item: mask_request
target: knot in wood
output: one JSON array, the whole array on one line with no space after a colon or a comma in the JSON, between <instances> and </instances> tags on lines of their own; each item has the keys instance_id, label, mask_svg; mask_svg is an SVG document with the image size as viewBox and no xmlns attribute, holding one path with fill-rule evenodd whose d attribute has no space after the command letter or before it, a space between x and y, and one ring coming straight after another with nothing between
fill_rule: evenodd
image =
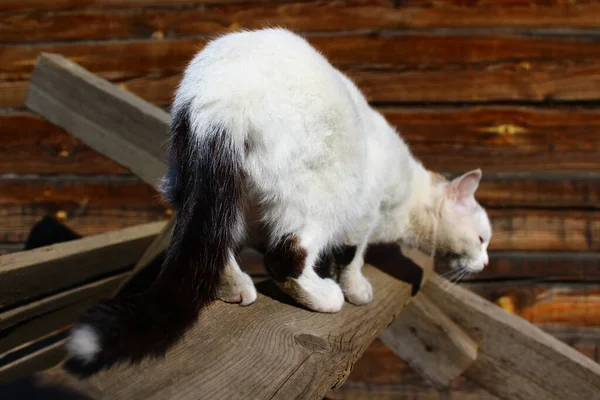
<instances>
[{"instance_id":1,"label":"knot in wood","mask_svg":"<svg viewBox=\"0 0 600 400\"><path fill-rule=\"evenodd\" d=\"M317 352L317 353L329 351L331 347L329 342L325 339L311 334L299 334L294 337L295 342L300 346L312 352Z\"/></svg>"}]
</instances>

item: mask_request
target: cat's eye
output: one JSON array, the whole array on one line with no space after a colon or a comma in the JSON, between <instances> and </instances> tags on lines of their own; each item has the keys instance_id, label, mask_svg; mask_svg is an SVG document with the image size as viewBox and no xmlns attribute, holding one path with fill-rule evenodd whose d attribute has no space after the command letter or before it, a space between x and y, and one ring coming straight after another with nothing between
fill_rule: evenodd
<instances>
[{"instance_id":1,"label":"cat's eye","mask_svg":"<svg viewBox=\"0 0 600 400\"><path fill-rule=\"evenodd\" d=\"M479 236L479 240L482 245L484 242L484 241L483 237Z\"/></svg>"}]
</instances>

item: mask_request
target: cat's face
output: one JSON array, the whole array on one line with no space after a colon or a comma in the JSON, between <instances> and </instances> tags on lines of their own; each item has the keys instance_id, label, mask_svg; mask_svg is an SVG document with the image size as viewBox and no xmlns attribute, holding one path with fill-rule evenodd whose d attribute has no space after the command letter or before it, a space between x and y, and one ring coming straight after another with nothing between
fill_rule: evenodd
<instances>
[{"instance_id":1,"label":"cat's face","mask_svg":"<svg viewBox=\"0 0 600 400\"><path fill-rule=\"evenodd\" d=\"M477 202L474 196L479 184L482 174L480 170L473 170L451 181L442 183L440 194L443 198L440 213L436 254L441 258L447 260L453 269L462 270L470 272L478 272L488 265L489 260L487 250L492 234L490 222L486 212Z\"/></svg>"}]
</instances>

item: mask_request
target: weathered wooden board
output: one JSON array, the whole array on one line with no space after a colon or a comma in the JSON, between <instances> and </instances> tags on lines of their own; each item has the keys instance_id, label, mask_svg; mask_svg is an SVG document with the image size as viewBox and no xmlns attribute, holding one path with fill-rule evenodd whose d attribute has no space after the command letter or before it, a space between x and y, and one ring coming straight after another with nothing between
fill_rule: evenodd
<instances>
[{"instance_id":1,"label":"weathered wooden board","mask_svg":"<svg viewBox=\"0 0 600 400\"><path fill-rule=\"evenodd\" d=\"M130 171L92 149L81 141L42 117L28 112L8 112L0 114L0 135L3 139L0 145L0 174L43 174L52 175L67 174L90 175L131 175ZM24 106L24 90L21 106Z\"/></svg>"},{"instance_id":2,"label":"weathered wooden board","mask_svg":"<svg viewBox=\"0 0 600 400\"><path fill-rule=\"evenodd\" d=\"M45 347L29 355L6 365L0 367L0 385L28 375L33 371L40 371L51 367L57 364L65 356L64 341L60 341L47 347Z\"/></svg>"},{"instance_id":3,"label":"weathered wooden board","mask_svg":"<svg viewBox=\"0 0 600 400\"><path fill-rule=\"evenodd\" d=\"M78 208L84 209L88 207L116 208L121 207L125 209L145 209L150 210L154 208L157 212L164 211L165 205L158 193L148 185L130 176L121 178L109 176L90 177L89 179L68 177L61 178L21 178L0 180L0 204L5 205L11 204L26 207L32 207L36 205L46 205L56 207L63 207L69 211L69 215Z\"/></svg>"},{"instance_id":4,"label":"weathered wooden board","mask_svg":"<svg viewBox=\"0 0 600 400\"><path fill-rule=\"evenodd\" d=\"M584 285L578 284L541 283L506 281L498 281L486 283L463 283L462 286L495 303L507 311L517 315L526 320L542 327L554 330L560 329L565 330L588 327L593 328L600 326L600 285L589 283Z\"/></svg>"},{"instance_id":5,"label":"weathered wooden board","mask_svg":"<svg viewBox=\"0 0 600 400\"><path fill-rule=\"evenodd\" d=\"M449 34L395 32L382 34L362 34L314 35L308 37L309 41L339 67L347 68L401 68L407 70L442 70L455 69L494 70L503 65L528 71L551 66L564 68L569 65L593 67L600 53L600 43L595 37L515 35L505 34L487 35L447 33ZM111 79L122 79L160 73L181 71L195 53L201 49L206 42L206 37L154 40L102 41L90 47L88 43L53 43L34 45L5 46L0 51L3 62L0 66L0 78L14 80L29 78L39 53L57 53L68 57L85 68ZM110 56L118 53L119 57Z\"/></svg>"},{"instance_id":6,"label":"weathered wooden board","mask_svg":"<svg viewBox=\"0 0 600 400\"><path fill-rule=\"evenodd\" d=\"M419 400L423 399L432 400L496 400L496 397L479 388L472 388L441 392L431 388L399 387L365 387L361 385L346 385L341 388L328 394L325 399L328 400L393 400L406 399Z\"/></svg>"},{"instance_id":7,"label":"weathered wooden board","mask_svg":"<svg viewBox=\"0 0 600 400\"><path fill-rule=\"evenodd\" d=\"M3 0L0 8L13 12L2 22L6 26L0 33L11 41L59 39L88 39L132 37L146 37L157 31L171 35L202 34L220 32L228 28L258 28L265 25L279 25L302 31L328 31L362 29L453 28L495 28L499 27L526 28L595 28L600 10L592 1L580 1L571 3L542 1L497 1L480 5L476 2L410 0L397 3L395 9L391 0L360 0L275 3L245 1L243 5L214 6L210 5L203 9L182 9L177 5L188 5L188 3L174 1L94 2L53 1L43 3L39 0L16 4ZM95 9L53 14L52 18L34 17L22 11L28 11L32 6L35 11L91 7L113 8L122 9L113 12L111 18ZM130 10L126 7L158 6L162 8L143 13L138 8ZM219 0L206 3L237 3L232 0Z\"/></svg>"},{"instance_id":8,"label":"weathered wooden board","mask_svg":"<svg viewBox=\"0 0 600 400\"><path fill-rule=\"evenodd\" d=\"M441 389L449 388L452 384L477 358L477 343L450 319L430 300L422 293L418 293L403 311L382 333L379 337L388 347L436 388Z\"/></svg>"},{"instance_id":9,"label":"weathered wooden board","mask_svg":"<svg viewBox=\"0 0 600 400\"><path fill-rule=\"evenodd\" d=\"M595 63L580 65L570 61L533 63L526 60L517 62L485 67L464 69L454 66L441 70L437 69L407 70L386 70L369 69L362 71L345 69L346 73L360 86L368 100L375 103L408 103L487 102L594 101L599 98L597 83L600 79L600 69ZM160 69L150 72L146 71L136 74L135 67L127 67L128 73L124 76L119 72L98 72L122 87L153 103L167 105L171 102L173 91L180 79L180 70L184 67L183 63L175 70L164 71ZM8 107L19 108L23 106L27 83L26 79L15 81L0 81L0 107ZM77 56L70 56L76 60Z\"/></svg>"},{"instance_id":10,"label":"weathered wooden board","mask_svg":"<svg viewBox=\"0 0 600 400\"><path fill-rule=\"evenodd\" d=\"M121 90L74 63L58 55L45 54L39 57L28 90L26 105L52 122L79 138L91 147L129 169L147 183L155 188L166 171L164 157L169 121L169 115L158 107L154 106L135 96Z\"/></svg>"},{"instance_id":11,"label":"weathered wooden board","mask_svg":"<svg viewBox=\"0 0 600 400\"><path fill-rule=\"evenodd\" d=\"M442 279L433 275L422 289L454 322L473 335L479 346L477 359L465 373L466 377L502 399L541 399L594 398L600 390L600 365L520 318L506 312L474 294L460 287L446 288Z\"/></svg>"},{"instance_id":12,"label":"weathered wooden board","mask_svg":"<svg viewBox=\"0 0 600 400\"><path fill-rule=\"evenodd\" d=\"M166 223L156 222L119 231L85 238L27 251L0 256L0 307L14 306L21 302L30 301L40 296L53 294L60 290L82 283L90 279L90 270L97 277L107 273L114 272L133 266Z\"/></svg>"},{"instance_id":13,"label":"weathered wooden board","mask_svg":"<svg viewBox=\"0 0 600 400\"><path fill-rule=\"evenodd\" d=\"M121 9L108 13L103 9L80 10L64 12L38 13L15 12L4 16L0 28L0 36L10 42L37 41L165 37L221 33L231 29L253 29L276 25L302 32L318 32L374 29L481 28L597 28L600 8L597 4L579 2L572 4L547 2L538 7L531 7L532 1L516 4L489 4L481 5L442 1L403 1L396 6L389 0L348 0L344 1L293 2L262 4L241 4L222 6L209 5L203 8L162 7L157 9L143 9L136 3L131 5L139 8Z\"/></svg>"},{"instance_id":14,"label":"weathered wooden board","mask_svg":"<svg viewBox=\"0 0 600 400\"><path fill-rule=\"evenodd\" d=\"M118 367L98 375L82 383L69 379L60 370L54 369L39 376L49 384L63 383L75 388L92 388L95 398L128 399L162 399L167 397L196 398L199 392L210 398L322 398L331 388L344 382L354 363L366 348L403 307L410 296L410 285L392 278L380 270L367 266L365 270L375 289L375 300L367 306L357 307L346 304L341 312L336 314L314 313L290 304L275 288L270 281L260 285L258 301L249 308L217 302L201 314L199 321L186 338L169 353L168 360L145 362L141 367L131 368ZM213 383L222 381L225 373L227 385Z\"/></svg>"},{"instance_id":15,"label":"weathered wooden board","mask_svg":"<svg viewBox=\"0 0 600 400\"><path fill-rule=\"evenodd\" d=\"M83 176L44 179L44 177L37 178L17 177L6 179L0 179L0 207L20 205L26 210L35 207L43 207L50 212L65 210L69 216L75 215L77 210L85 216L84 210L103 208L116 208L145 210L159 215L168 207L161 196L148 185L130 176L119 178L104 175L87 177ZM477 194L478 201L485 206L491 208L505 207L516 208L563 208L592 210L600 208L600 176L596 177L592 174L546 174L542 173L524 174L507 174L490 172L485 174Z\"/></svg>"},{"instance_id":16,"label":"weathered wooden board","mask_svg":"<svg viewBox=\"0 0 600 400\"><path fill-rule=\"evenodd\" d=\"M30 11L53 10L64 10L86 8L90 8L115 9L137 7L161 7L189 5L190 1L180 0L54 0L50 2L43 0L26 0L21 3L15 3L9 0L2 0L0 3L0 11ZM197 0L194 2L200 4L221 3L234 3L239 2L236 0ZM282 0L245 0L246 3L260 3L277 2Z\"/></svg>"},{"instance_id":17,"label":"weathered wooden board","mask_svg":"<svg viewBox=\"0 0 600 400\"><path fill-rule=\"evenodd\" d=\"M481 272L473 276L470 280L515 279L538 279L562 281L600 281L600 253L578 252L538 252L534 251L506 252L489 252L490 258L490 265Z\"/></svg>"},{"instance_id":18,"label":"weathered wooden board","mask_svg":"<svg viewBox=\"0 0 600 400\"><path fill-rule=\"evenodd\" d=\"M378 339L371 344L355 365L347 381L341 388L353 392L359 388L376 391L392 389L391 393L398 393L393 389L409 388L420 390L431 388L430 384L426 381L406 363L400 359L382 342ZM564 337L572 347L592 360L597 361L598 346L596 341L590 341L582 340L576 337ZM467 393L477 388L475 384L460 376L452 385L451 390L460 393ZM447 395L449 392L444 392L439 395ZM395 398L406 398L399 396Z\"/></svg>"},{"instance_id":19,"label":"weathered wooden board","mask_svg":"<svg viewBox=\"0 0 600 400\"><path fill-rule=\"evenodd\" d=\"M82 236L89 236L113 231L151 222L167 221L163 211L144 208L139 209L117 208L77 208L57 207L45 205L34 205L30 207L14 206L8 205L0 208L0 217L3 223L0 227L0 243L9 244L22 244L28 236L31 228L45 216L50 215L58 219L68 227Z\"/></svg>"},{"instance_id":20,"label":"weathered wooden board","mask_svg":"<svg viewBox=\"0 0 600 400\"><path fill-rule=\"evenodd\" d=\"M557 205L589 207L600 203L598 184L600 168L600 112L597 108L589 109L567 107L555 108L520 107L482 107L448 108L381 108L384 114L410 145L415 155L423 160L428 168L445 172L460 173L473 168L482 167L486 178L483 184L489 184L487 174L491 172L518 173L505 175L500 185L526 180L533 183L514 188L513 196L496 194L498 204L510 204L528 196L527 205L553 206ZM0 173L37 174L75 173L80 174L126 174L127 170L93 151L81 142L40 117L25 113L0 113L0 133L4 139L0 146ZM553 192L552 195L536 195L537 192ZM530 175L522 171L545 172ZM551 171L564 173L557 176Z\"/></svg>"},{"instance_id":21,"label":"weathered wooden board","mask_svg":"<svg viewBox=\"0 0 600 400\"><path fill-rule=\"evenodd\" d=\"M487 210L495 233L490 246L490 251L509 251L596 252L600 250L600 211L540 210L500 208ZM140 208L125 208L117 206L83 208L71 203L40 204L30 203L26 205L0 204L0 215L4 223L0 227L0 243L19 243L25 240L31 227L43 216L50 213L62 219L65 224L81 235L96 234L151 221L165 221L170 212L151 206Z\"/></svg>"},{"instance_id":22,"label":"weathered wooden board","mask_svg":"<svg viewBox=\"0 0 600 400\"><path fill-rule=\"evenodd\" d=\"M576 251L598 251L600 247L600 217L596 212L570 211L491 209L488 214L492 223L494 236L489 248L491 250L521 250Z\"/></svg>"},{"instance_id":23,"label":"weathered wooden board","mask_svg":"<svg viewBox=\"0 0 600 400\"><path fill-rule=\"evenodd\" d=\"M0 313L0 354L55 331L61 329L74 322L83 310L100 299L109 297L130 274L122 273L110 277L71 289L43 299Z\"/></svg>"}]
</instances>

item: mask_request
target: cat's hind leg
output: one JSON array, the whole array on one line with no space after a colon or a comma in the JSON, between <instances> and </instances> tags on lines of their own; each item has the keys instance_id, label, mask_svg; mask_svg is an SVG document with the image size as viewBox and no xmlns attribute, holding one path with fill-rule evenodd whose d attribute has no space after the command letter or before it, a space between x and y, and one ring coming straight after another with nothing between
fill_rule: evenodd
<instances>
[{"instance_id":1,"label":"cat's hind leg","mask_svg":"<svg viewBox=\"0 0 600 400\"><path fill-rule=\"evenodd\" d=\"M245 306L252 304L257 299L257 292L250 276L242 271L232 252L230 252L229 262L226 265L222 273L221 280L217 293L218 298L224 302L235 303Z\"/></svg>"},{"instance_id":2,"label":"cat's hind leg","mask_svg":"<svg viewBox=\"0 0 600 400\"><path fill-rule=\"evenodd\" d=\"M314 311L329 313L337 312L343 307L344 296L338 284L332 279L320 277L315 270L315 266L318 260L321 249L316 246L312 246L299 236L293 235L287 235L275 243L266 253L264 260L266 269L277 283L280 288L298 303Z\"/></svg>"},{"instance_id":3,"label":"cat's hind leg","mask_svg":"<svg viewBox=\"0 0 600 400\"><path fill-rule=\"evenodd\" d=\"M367 245L366 237L363 243L357 246L344 246L341 253L342 257L338 254L336 257L336 263L341 264L341 268L339 276L339 284L347 301L355 305L363 305L369 303L373 297L373 291L372 286L366 277L362 274L362 268L364 264L364 255Z\"/></svg>"}]
</instances>

